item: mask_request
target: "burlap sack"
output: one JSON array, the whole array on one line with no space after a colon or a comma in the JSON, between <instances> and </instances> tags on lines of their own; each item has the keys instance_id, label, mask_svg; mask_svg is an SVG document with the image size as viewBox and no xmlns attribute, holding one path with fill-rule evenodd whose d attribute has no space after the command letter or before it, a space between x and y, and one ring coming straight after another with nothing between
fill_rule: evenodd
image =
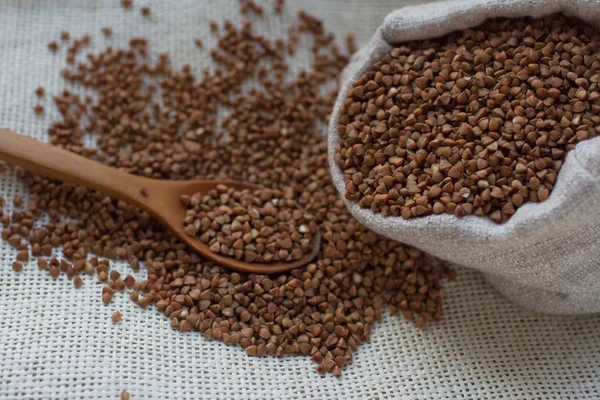
<instances>
[{"instance_id":1,"label":"burlap sack","mask_svg":"<svg viewBox=\"0 0 600 400\"><path fill-rule=\"evenodd\" d=\"M600 137L580 143L567 157L550 198L543 203L523 205L506 224L498 225L486 218L470 216L460 219L452 215L436 215L407 220L396 217L383 217L350 201L346 202L353 215L372 230L399 241L412 245L450 262L481 270L495 287L512 300L530 309L542 312L562 314L591 313L600 311L600 242L597 237L600 226L600 188L598 175L600 171ZM345 190L342 171L333 160L334 150L339 141L337 130L340 107L351 84L396 45L406 41L438 37L453 31L480 25L486 18L497 17L542 16L560 12L577 17L591 24L600 22L600 6L597 1L525 0L506 1L488 0L463 0L423 5L398 9L387 16L367 46L356 55L342 77L342 87L329 125L329 149L331 172L338 190L343 197Z\"/></svg>"}]
</instances>

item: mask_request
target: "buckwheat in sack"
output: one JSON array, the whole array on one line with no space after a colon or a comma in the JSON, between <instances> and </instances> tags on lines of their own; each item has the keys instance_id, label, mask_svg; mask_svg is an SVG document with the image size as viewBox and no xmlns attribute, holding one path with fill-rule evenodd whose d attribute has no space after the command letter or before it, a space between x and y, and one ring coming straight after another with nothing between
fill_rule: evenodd
<instances>
[{"instance_id":1,"label":"buckwheat in sack","mask_svg":"<svg viewBox=\"0 0 600 400\"><path fill-rule=\"evenodd\" d=\"M578 314L600 312L600 241L597 234L600 228L600 136L579 142L567 155L560 169L549 197L541 202L526 202L499 225L486 216L467 215L461 218L448 213L405 219L399 216L385 216L368 208L361 208L354 200L346 200L346 204L357 219L372 230L396 240L412 245L450 262L481 270L493 286L509 298L527 308L541 312L560 314ZM358 52L342 76L341 90L331 117L328 134L330 165L334 182L342 197L346 196L344 173L334 158L336 148L340 142L338 130L341 108L353 83L396 46L408 41L436 38L457 30L461 30L479 25L489 18L500 17L514 18L527 16L536 18L557 13L578 18L595 27L600 21L600 4L596 1L514 0L510 1L474 0L437 3L399 9L389 14L376 32L369 44ZM494 215L500 221L499 212Z\"/></svg>"}]
</instances>

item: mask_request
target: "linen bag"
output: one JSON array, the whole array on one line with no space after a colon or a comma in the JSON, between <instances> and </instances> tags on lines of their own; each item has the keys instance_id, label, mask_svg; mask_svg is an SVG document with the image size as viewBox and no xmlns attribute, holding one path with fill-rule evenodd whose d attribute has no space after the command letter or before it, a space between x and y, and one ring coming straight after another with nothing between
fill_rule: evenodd
<instances>
[{"instance_id":1,"label":"linen bag","mask_svg":"<svg viewBox=\"0 0 600 400\"><path fill-rule=\"evenodd\" d=\"M400 217L386 217L362 208L355 202L346 200L346 205L358 220L371 229L390 238L409 244L447 261L482 271L493 286L510 299L529 309L541 312L561 314L580 314L600 311L600 189L600 137L579 143L567 156L550 197L542 203L525 203L505 224L497 225L486 217L468 216L460 219L450 214L433 215L405 220ZM428 4L397 9L388 15L367 45L356 53L341 77L341 89L331 117L328 133L329 159L333 180L343 199L345 192L342 169L333 161L334 150L339 141L337 129L341 106L350 85L396 45L409 41L439 37L454 31L476 26L493 17L539 17L560 12L597 26L600 21L600 2L588 0L475 0L467 1L463 0Z\"/></svg>"}]
</instances>

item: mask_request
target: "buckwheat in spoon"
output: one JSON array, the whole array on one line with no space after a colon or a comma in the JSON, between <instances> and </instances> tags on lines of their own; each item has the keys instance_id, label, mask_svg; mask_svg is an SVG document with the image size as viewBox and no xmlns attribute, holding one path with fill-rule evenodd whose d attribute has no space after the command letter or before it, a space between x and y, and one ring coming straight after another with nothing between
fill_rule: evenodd
<instances>
[{"instance_id":1,"label":"buckwheat in spoon","mask_svg":"<svg viewBox=\"0 0 600 400\"><path fill-rule=\"evenodd\" d=\"M0 129L0 159L46 177L84 186L130 203L142 209L171 230L185 243L204 257L220 265L240 272L266 274L281 273L307 264L317 255L320 243L320 236L317 226L312 217L297 206L293 200L285 198L282 193L242 182L219 180L203 180L175 181L151 179L126 173L82 157L68 151L4 129Z\"/></svg>"}]
</instances>

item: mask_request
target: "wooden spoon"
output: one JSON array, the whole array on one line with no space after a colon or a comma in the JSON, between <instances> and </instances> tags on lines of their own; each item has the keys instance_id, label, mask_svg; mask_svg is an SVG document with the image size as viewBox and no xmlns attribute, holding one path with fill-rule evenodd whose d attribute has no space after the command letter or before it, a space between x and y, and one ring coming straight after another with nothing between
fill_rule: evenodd
<instances>
[{"instance_id":1,"label":"wooden spoon","mask_svg":"<svg viewBox=\"0 0 600 400\"><path fill-rule=\"evenodd\" d=\"M186 209L179 198L183 195L191 195L195 193L206 193L221 183L239 190L256 188L258 186L236 181L212 180L177 181L152 179L133 175L101 164L68 151L4 129L0 129L0 159L46 177L84 186L104 193L111 197L121 199L142 209L175 233L186 244L205 258L227 268L246 273L271 274L280 273L303 266L313 260L319 251L320 235L318 230L312 239L312 251L299 260L290 262L264 263L249 263L214 253L198 238L187 235L184 231L184 220Z\"/></svg>"}]
</instances>

